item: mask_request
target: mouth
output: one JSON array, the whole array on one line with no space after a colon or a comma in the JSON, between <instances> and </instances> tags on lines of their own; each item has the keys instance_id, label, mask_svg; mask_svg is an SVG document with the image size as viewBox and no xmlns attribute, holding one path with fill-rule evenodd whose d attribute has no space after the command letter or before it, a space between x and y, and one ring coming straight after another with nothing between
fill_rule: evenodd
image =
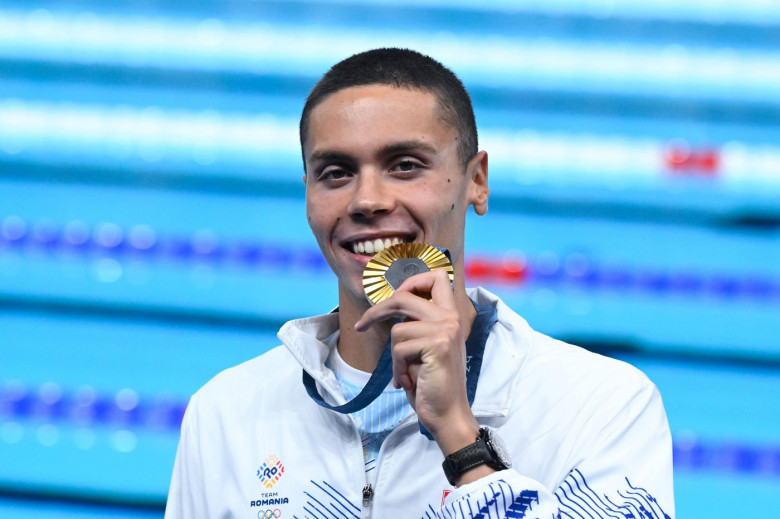
<instances>
[{"instance_id":1,"label":"mouth","mask_svg":"<svg viewBox=\"0 0 780 519\"><path fill-rule=\"evenodd\" d=\"M357 240L350 242L345 245L346 248L356 254L372 257L377 253L392 246L410 241L411 240L394 234L393 236L379 237L371 239Z\"/></svg>"}]
</instances>

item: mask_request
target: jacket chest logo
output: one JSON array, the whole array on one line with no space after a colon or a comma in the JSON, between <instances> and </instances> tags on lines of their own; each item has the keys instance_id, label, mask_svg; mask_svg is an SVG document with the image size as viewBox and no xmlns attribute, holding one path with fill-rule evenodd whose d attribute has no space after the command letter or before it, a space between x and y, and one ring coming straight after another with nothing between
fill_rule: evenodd
<instances>
[{"instance_id":1,"label":"jacket chest logo","mask_svg":"<svg viewBox=\"0 0 780 519\"><path fill-rule=\"evenodd\" d=\"M276 455L270 455L260 467L257 471L257 476L266 489L272 488L284 474L284 466Z\"/></svg>"}]
</instances>

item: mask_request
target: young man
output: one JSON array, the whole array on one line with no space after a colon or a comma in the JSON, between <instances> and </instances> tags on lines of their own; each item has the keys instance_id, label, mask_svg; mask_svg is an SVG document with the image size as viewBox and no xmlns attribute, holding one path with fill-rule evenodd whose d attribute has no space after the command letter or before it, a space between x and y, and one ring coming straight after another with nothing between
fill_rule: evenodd
<instances>
[{"instance_id":1,"label":"young man","mask_svg":"<svg viewBox=\"0 0 780 519\"><path fill-rule=\"evenodd\" d=\"M285 345L217 376L193 397L186 414L166 512L168 518L219 517L376 518L457 517L511 518L601 517L665 518L673 515L670 435L660 396L645 376L630 366L539 335L491 293L464 287L464 224L470 205L481 216L488 208L488 155L479 149L470 97L453 73L434 60L409 50L382 49L358 54L334 66L314 88L302 112L301 133L308 222L326 259L338 278L339 307L334 313L288 322L278 334ZM398 242L421 242L449 250L454 270L453 283L441 269L407 278L390 297L372 307L363 291L363 270L373 254Z\"/></svg>"}]
</instances>

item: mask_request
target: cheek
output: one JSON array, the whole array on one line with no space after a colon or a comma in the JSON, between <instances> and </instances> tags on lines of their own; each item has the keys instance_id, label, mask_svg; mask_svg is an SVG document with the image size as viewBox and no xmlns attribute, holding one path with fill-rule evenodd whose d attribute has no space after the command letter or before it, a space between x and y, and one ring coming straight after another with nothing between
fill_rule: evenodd
<instances>
[{"instance_id":1,"label":"cheek","mask_svg":"<svg viewBox=\"0 0 780 519\"><path fill-rule=\"evenodd\" d=\"M316 234L321 227L322 217L317 210L312 204L308 203L307 202L306 211L307 222L311 230Z\"/></svg>"},{"instance_id":2,"label":"cheek","mask_svg":"<svg viewBox=\"0 0 780 519\"><path fill-rule=\"evenodd\" d=\"M322 242L327 241L327 239L341 218L335 215L332 211L328 209L328 204L307 204L306 213L308 225L318 242Z\"/></svg>"}]
</instances>

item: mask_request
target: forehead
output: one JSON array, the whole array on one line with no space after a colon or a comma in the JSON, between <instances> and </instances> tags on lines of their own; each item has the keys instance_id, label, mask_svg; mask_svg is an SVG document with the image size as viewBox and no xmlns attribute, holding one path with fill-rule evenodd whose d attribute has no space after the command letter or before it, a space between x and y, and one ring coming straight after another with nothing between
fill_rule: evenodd
<instances>
[{"instance_id":1,"label":"forehead","mask_svg":"<svg viewBox=\"0 0 780 519\"><path fill-rule=\"evenodd\" d=\"M304 151L306 155L321 148L338 148L346 145L359 146L385 145L394 141L414 140L443 145L457 138L457 131L444 119L436 96L429 92L383 85L369 85L343 89L327 97L311 111Z\"/></svg>"}]
</instances>

